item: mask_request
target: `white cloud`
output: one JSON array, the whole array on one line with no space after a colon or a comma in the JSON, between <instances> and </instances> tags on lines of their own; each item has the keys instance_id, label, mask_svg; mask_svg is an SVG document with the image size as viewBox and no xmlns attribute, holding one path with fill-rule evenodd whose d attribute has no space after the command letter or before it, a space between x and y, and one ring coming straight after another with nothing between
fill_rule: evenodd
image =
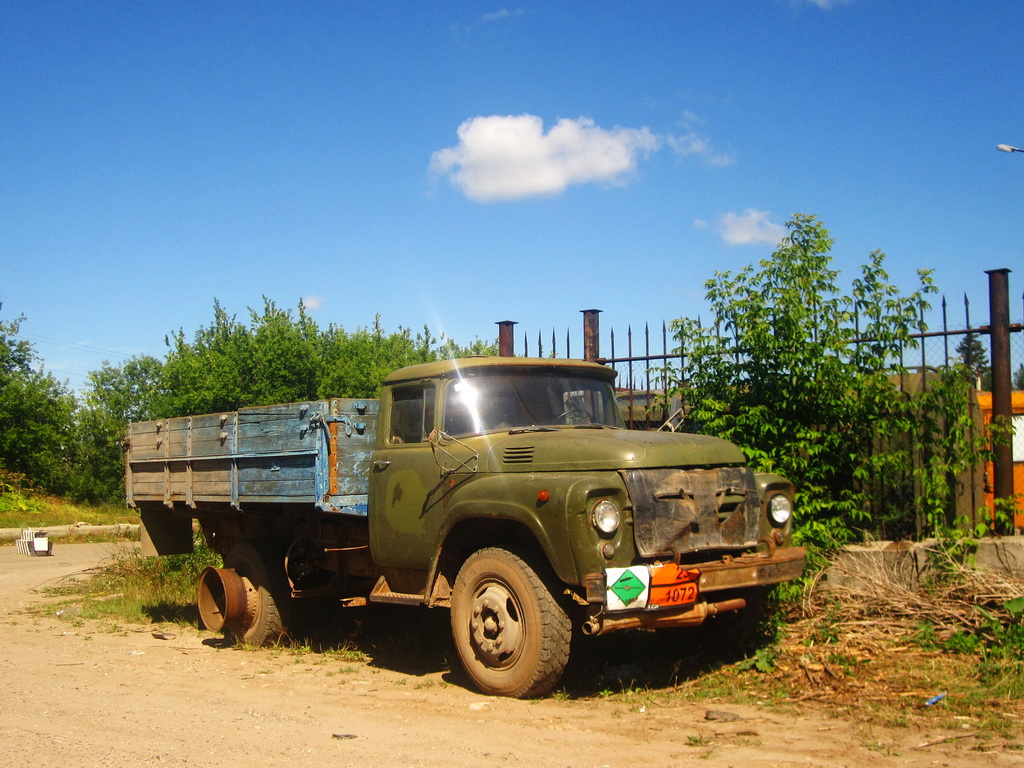
<instances>
[{"instance_id":1,"label":"white cloud","mask_svg":"<svg viewBox=\"0 0 1024 768\"><path fill-rule=\"evenodd\" d=\"M309 311L315 311L321 309L324 303L323 297L316 295L309 295L302 297L302 302L305 309Z\"/></svg>"},{"instance_id":2,"label":"white cloud","mask_svg":"<svg viewBox=\"0 0 1024 768\"><path fill-rule=\"evenodd\" d=\"M727 245L747 245L761 243L776 245L788 234L785 226L769 221L769 212L748 208L741 214L730 212L726 213L719 218L714 227ZM697 219L694 223L694 227L703 228L710 226L705 220Z\"/></svg>"},{"instance_id":3,"label":"white cloud","mask_svg":"<svg viewBox=\"0 0 1024 768\"><path fill-rule=\"evenodd\" d=\"M429 165L434 176L446 176L470 199L483 202L560 194L571 185L589 183L622 184L636 169L638 160L657 149L663 141L646 127L637 129L621 128L603 129L587 118L561 119L545 134L541 117L525 114L516 116L479 116L463 122L458 129L459 145L434 152Z\"/></svg>"},{"instance_id":4,"label":"white cloud","mask_svg":"<svg viewBox=\"0 0 1024 768\"><path fill-rule=\"evenodd\" d=\"M685 132L678 136L667 137L666 141L679 157L684 158L695 156L699 157L704 163L714 166L721 166L732 165L735 161L734 156L719 152L713 148L709 139L700 132L706 121L698 115L690 111L684 111L680 125Z\"/></svg>"},{"instance_id":5,"label":"white cloud","mask_svg":"<svg viewBox=\"0 0 1024 768\"><path fill-rule=\"evenodd\" d=\"M830 10L836 7L849 4L853 2L853 0L800 0L804 3L818 7L824 10Z\"/></svg>"},{"instance_id":6,"label":"white cloud","mask_svg":"<svg viewBox=\"0 0 1024 768\"><path fill-rule=\"evenodd\" d=\"M524 15L524 11L522 9L518 9L511 11L506 8L504 8L499 11L491 13L484 14L480 21L483 23L491 23L504 21L512 18L516 18Z\"/></svg>"},{"instance_id":7,"label":"white cloud","mask_svg":"<svg viewBox=\"0 0 1024 768\"><path fill-rule=\"evenodd\" d=\"M714 151L708 139L696 133L691 132L680 136L667 137L666 141L680 157L698 156L707 164L717 166L732 165L735 161L734 156Z\"/></svg>"}]
</instances>

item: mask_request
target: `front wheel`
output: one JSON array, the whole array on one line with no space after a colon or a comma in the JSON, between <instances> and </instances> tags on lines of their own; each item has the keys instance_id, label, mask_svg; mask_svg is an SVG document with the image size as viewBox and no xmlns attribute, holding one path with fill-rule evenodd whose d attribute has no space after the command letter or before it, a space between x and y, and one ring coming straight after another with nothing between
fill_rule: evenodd
<instances>
[{"instance_id":1,"label":"front wheel","mask_svg":"<svg viewBox=\"0 0 1024 768\"><path fill-rule=\"evenodd\" d=\"M479 550L468 558L460 570L453 589L451 615L453 638L463 666L475 685L484 693L523 698L544 695L559 681L568 661L572 624L566 612L547 585L553 581L545 564L534 565L532 556L497 547Z\"/></svg>"}]
</instances>

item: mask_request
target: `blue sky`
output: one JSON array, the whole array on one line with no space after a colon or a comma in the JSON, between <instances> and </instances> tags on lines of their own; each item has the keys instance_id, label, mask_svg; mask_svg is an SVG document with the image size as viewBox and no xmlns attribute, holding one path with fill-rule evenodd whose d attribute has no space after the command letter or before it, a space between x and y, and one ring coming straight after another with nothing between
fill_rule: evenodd
<instances>
[{"instance_id":1,"label":"blue sky","mask_svg":"<svg viewBox=\"0 0 1024 768\"><path fill-rule=\"evenodd\" d=\"M874 248L887 252L890 275L909 292L916 287L916 269L927 268L957 309L968 293L975 325L987 319L986 269L1010 267L1011 320L1019 323L1024 267L1024 155L996 152L998 143L1024 146L1023 6L1016 2L877 0L695 0L691 2L239 2L0 1L0 318L28 317L21 329L56 375L78 388L89 370L142 353L163 357L165 334L210 323L214 299L242 318L266 296L289 308L303 298L320 325L369 326L378 313L386 329L429 327L463 342L496 336L496 320L518 320L517 335L579 333L581 309L600 308L603 331L701 313L704 280L769 256L786 220L794 211L818 215L836 238L833 255L846 285Z\"/></svg>"}]
</instances>

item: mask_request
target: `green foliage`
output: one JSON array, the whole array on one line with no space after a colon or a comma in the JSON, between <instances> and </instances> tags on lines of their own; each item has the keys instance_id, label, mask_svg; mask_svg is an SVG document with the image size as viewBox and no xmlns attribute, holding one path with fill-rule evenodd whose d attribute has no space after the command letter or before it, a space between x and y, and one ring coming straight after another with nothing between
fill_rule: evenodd
<instances>
[{"instance_id":1,"label":"green foliage","mask_svg":"<svg viewBox=\"0 0 1024 768\"><path fill-rule=\"evenodd\" d=\"M407 365L433 361L441 357L437 339L426 328L414 337L408 329L400 328L397 333L384 334L378 314L371 329L360 328L352 333L331 325L322 336L322 355L327 365L319 391L323 397L375 397L385 377L391 372Z\"/></svg>"},{"instance_id":2,"label":"green foliage","mask_svg":"<svg viewBox=\"0 0 1024 768\"><path fill-rule=\"evenodd\" d=\"M149 356L132 357L116 367L105 362L100 369L89 374L87 387L82 394L76 416L76 439L71 460L76 469L70 494L73 498L97 502L112 502L123 499L123 464L120 450L128 422L150 418L152 404L160 385L161 361Z\"/></svg>"},{"instance_id":3,"label":"green foliage","mask_svg":"<svg viewBox=\"0 0 1024 768\"><path fill-rule=\"evenodd\" d=\"M984 346L975 334L966 334L957 346L955 350L961 364L969 376L971 381L978 389L991 390L991 369L988 363L988 357Z\"/></svg>"},{"instance_id":4,"label":"green foliage","mask_svg":"<svg viewBox=\"0 0 1024 768\"><path fill-rule=\"evenodd\" d=\"M829 254L834 242L822 224L813 217L796 213L787 224L789 232L771 258L733 273L718 273L704 285L715 320L709 327L685 318L672 324L684 363L676 391L688 405L691 428L729 439L743 447L755 468L787 475L796 484L800 511L798 538L825 545L843 544L886 521L896 529L932 529L952 522L949 477L978 458L979 446L971 439L967 423L969 386L961 373L911 377L901 363L903 350L915 346L911 334L925 329L920 318L928 306L925 297L935 290L927 271L919 272L919 287L906 297L888 280L882 252L875 252L845 293L841 288Z\"/></svg>"},{"instance_id":5,"label":"green foliage","mask_svg":"<svg viewBox=\"0 0 1024 768\"><path fill-rule=\"evenodd\" d=\"M233 410L239 407L334 397L375 397L385 376L403 366L451 356L497 353L496 344L477 340L467 347L433 336L427 328L415 335L405 328L386 334L377 316L371 327L348 332L334 324L321 330L300 301L294 314L264 297L262 311L249 310L248 322L241 322L215 301L212 324L199 328L190 338L181 330L167 338L168 351L164 361L150 356L133 357L115 366L107 362L89 374L86 387L78 400L63 383L41 370L32 344L18 337L23 318L0 323L0 473L19 474L42 491L90 503L123 501L123 463L121 447L129 423L134 421ZM0 483L0 508L29 505L32 497Z\"/></svg>"},{"instance_id":6,"label":"green foliage","mask_svg":"<svg viewBox=\"0 0 1024 768\"><path fill-rule=\"evenodd\" d=\"M12 512L19 515L36 513L46 506L35 494L25 475L7 470L0 466L0 518L8 517ZM10 526L0 525L0 527L12 527Z\"/></svg>"},{"instance_id":7,"label":"green foliage","mask_svg":"<svg viewBox=\"0 0 1024 768\"><path fill-rule=\"evenodd\" d=\"M122 424L152 418L152 407L161 389L163 382L163 362L153 357L144 355L130 358L116 367L104 362L100 369L88 374L88 384L83 397L83 407L101 412L104 417Z\"/></svg>"},{"instance_id":8,"label":"green foliage","mask_svg":"<svg viewBox=\"0 0 1024 768\"><path fill-rule=\"evenodd\" d=\"M988 659L1000 659L1014 661L1024 661L1024 597L1018 597L1003 604L998 612L977 605L977 610L981 613L983 620L979 635Z\"/></svg>"},{"instance_id":9,"label":"green foliage","mask_svg":"<svg viewBox=\"0 0 1024 768\"><path fill-rule=\"evenodd\" d=\"M779 657L779 650L774 645L757 649L754 654L743 661L738 663L736 667L738 671L757 671L763 673L769 673L774 671Z\"/></svg>"},{"instance_id":10,"label":"green foliage","mask_svg":"<svg viewBox=\"0 0 1024 768\"><path fill-rule=\"evenodd\" d=\"M926 650L940 650L951 653L966 654L978 654L983 666L997 662L1024 662L1024 597L1017 597L995 607L973 606L980 618L975 629L958 629L941 639L932 623L923 623L913 637L914 642Z\"/></svg>"},{"instance_id":11,"label":"green foliage","mask_svg":"<svg viewBox=\"0 0 1024 768\"><path fill-rule=\"evenodd\" d=\"M194 553L161 557L144 557L135 549L122 551L94 577L73 587L74 594L87 598L100 598L95 602L88 602L80 614L86 618L115 618L131 622L178 621L196 622L195 592L199 577L206 567L222 567L221 559L198 537Z\"/></svg>"},{"instance_id":12,"label":"green foliage","mask_svg":"<svg viewBox=\"0 0 1024 768\"><path fill-rule=\"evenodd\" d=\"M54 493L68 492L72 486L68 452L75 440L74 425L75 399L64 384L38 367L38 359L30 343L17 337L23 317L10 322L0 321L0 468L24 475L36 484Z\"/></svg>"},{"instance_id":13,"label":"green foliage","mask_svg":"<svg viewBox=\"0 0 1024 768\"><path fill-rule=\"evenodd\" d=\"M169 351L157 378L159 384L151 390L149 417L164 417L234 410L240 407L332 397L375 397L386 375L404 366L473 351L495 353L494 345L478 341L466 349L449 340L437 340L427 328L415 336L407 328L386 334L377 315L372 326L349 332L333 324L322 330L299 303L296 316L265 298L262 314L250 309L249 325L241 323L215 302L213 324L199 329L189 341L182 330L168 340Z\"/></svg>"}]
</instances>

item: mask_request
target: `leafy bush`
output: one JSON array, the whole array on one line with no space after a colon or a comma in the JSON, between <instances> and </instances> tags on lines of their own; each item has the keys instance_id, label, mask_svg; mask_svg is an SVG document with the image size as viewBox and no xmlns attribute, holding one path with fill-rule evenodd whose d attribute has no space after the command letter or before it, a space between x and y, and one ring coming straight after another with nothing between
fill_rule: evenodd
<instances>
[{"instance_id":1,"label":"leafy bush","mask_svg":"<svg viewBox=\"0 0 1024 768\"><path fill-rule=\"evenodd\" d=\"M717 273L705 286L714 317L711 325L684 318L672 324L683 365L674 389L687 406L690 429L720 436L741 445L754 467L787 475L796 485L800 510L797 535L804 541L832 546L859 539L865 530L901 535L943 530L955 521L950 478L979 461L982 447L972 435L968 406L969 378L955 368L912 379L901 363L903 350L915 346L912 334L926 329L921 318L928 305L925 297L935 290L927 271L919 272L919 288L905 297L888 279L882 252L874 252L846 293L841 288L829 254L834 240L813 216L797 214L788 222L789 234L770 258L736 273Z\"/></svg>"},{"instance_id":2,"label":"leafy bush","mask_svg":"<svg viewBox=\"0 0 1024 768\"><path fill-rule=\"evenodd\" d=\"M6 470L0 467L0 514L17 513L37 513L46 505L33 495L33 489L24 474Z\"/></svg>"}]
</instances>

